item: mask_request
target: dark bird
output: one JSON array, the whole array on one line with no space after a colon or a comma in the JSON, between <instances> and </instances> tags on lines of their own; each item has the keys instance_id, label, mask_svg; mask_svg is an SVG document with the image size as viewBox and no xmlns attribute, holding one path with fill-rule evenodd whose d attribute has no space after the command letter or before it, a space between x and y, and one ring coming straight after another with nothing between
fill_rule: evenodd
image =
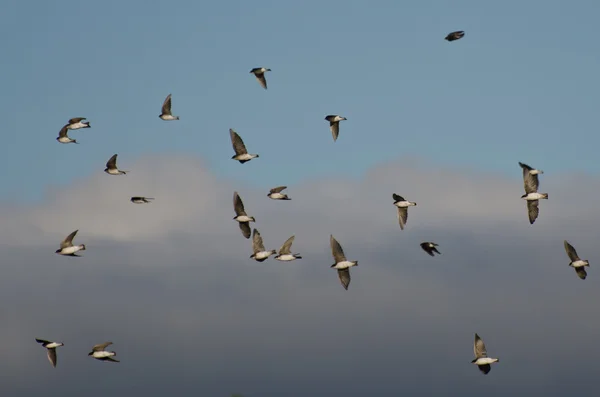
<instances>
[{"instance_id":1,"label":"dark bird","mask_svg":"<svg viewBox=\"0 0 600 397\"><path fill-rule=\"evenodd\" d=\"M242 164L254 158L258 158L260 156L257 154L248 154L246 147L243 141L239 135L233 129L229 129L231 141L235 154L232 158L233 159L238 161Z\"/></svg>"},{"instance_id":2,"label":"dark bird","mask_svg":"<svg viewBox=\"0 0 600 397\"><path fill-rule=\"evenodd\" d=\"M422 242L420 245L422 249L426 252L431 256L434 257L434 252L441 255L441 254L437 249L438 244L431 242Z\"/></svg>"},{"instance_id":3,"label":"dark bird","mask_svg":"<svg viewBox=\"0 0 600 397\"><path fill-rule=\"evenodd\" d=\"M348 290L349 285L351 280L350 271L350 267L358 266L358 261L348 261L341 246L337 240L330 234L330 244L333 256L335 263L331 265L331 268L337 269L339 278L341 283L345 290Z\"/></svg>"},{"instance_id":4,"label":"dark bird","mask_svg":"<svg viewBox=\"0 0 600 397\"><path fill-rule=\"evenodd\" d=\"M47 351L47 355L48 359L53 367L56 367L57 363L57 359L56 348L59 347L64 346L64 344L60 342L53 342L36 338L36 342L40 343Z\"/></svg>"},{"instance_id":5,"label":"dark bird","mask_svg":"<svg viewBox=\"0 0 600 397\"><path fill-rule=\"evenodd\" d=\"M449 33L445 38L445 40L449 41L449 42L461 39L465 34L465 32L463 31L456 31Z\"/></svg>"},{"instance_id":6,"label":"dark bird","mask_svg":"<svg viewBox=\"0 0 600 397\"><path fill-rule=\"evenodd\" d=\"M530 224L533 224L539 215L539 199L548 199L548 193L538 193L539 182L538 178L538 174L543 174L543 171L534 169L526 164L519 162L523 172L524 187L526 194L520 197L527 201L527 207Z\"/></svg>"},{"instance_id":7,"label":"dark bird","mask_svg":"<svg viewBox=\"0 0 600 397\"><path fill-rule=\"evenodd\" d=\"M138 204L150 203L151 201L149 200L154 200L154 198L138 196L133 196L135 197L131 197L130 201L133 203Z\"/></svg>"},{"instance_id":8,"label":"dark bird","mask_svg":"<svg viewBox=\"0 0 600 397\"><path fill-rule=\"evenodd\" d=\"M475 358L471 363L478 365L479 370L486 375L490 372L492 363L499 362L499 358L491 358L487 356L487 352L486 347L482 339L481 339L476 332L474 343L474 350Z\"/></svg>"},{"instance_id":9,"label":"dark bird","mask_svg":"<svg viewBox=\"0 0 600 397\"><path fill-rule=\"evenodd\" d=\"M267 196L272 199L275 200L292 200L286 195L288 194L280 193L288 187L286 186L280 186L278 187L272 188Z\"/></svg>"}]
</instances>

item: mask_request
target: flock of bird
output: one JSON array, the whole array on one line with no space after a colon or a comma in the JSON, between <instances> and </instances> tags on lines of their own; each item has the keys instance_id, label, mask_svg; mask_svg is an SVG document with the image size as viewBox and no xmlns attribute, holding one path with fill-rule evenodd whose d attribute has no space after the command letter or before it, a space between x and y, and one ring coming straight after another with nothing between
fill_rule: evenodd
<instances>
[{"instance_id":1,"label":"flock of bird","mask_svg":"<svg viewBox=\"0 0 600 397\"><path fill-rule=\"evenodd\" d=\"M261 263L273 255L275 260L288 262L303 258L299 253L292 253L291 247L295 238L294 234L286 240L278 251L265 249L264 241L256 227L251 231L250 222L256 222L254 217L247 214L241 196L235 191L233 195L233 207L236 216L232 219L237 222L243 236L248 239L252 236L252 254L250 258ZM521 198L526 200L530 225L534 223L539 214L539 200L548 198L548 193L538 193L540 175L543 171L531 167L526 164L518 162L522 169L525 193ZM330 267L337 270L338 277L344 289L348 290L351 279L350 268L358 265L358 261L348 261L343 249L333 235L330 235L330 246L334 262ZM473 362L485 375L490 372L492 363L500 362L498 358L488 357L486 347L481 337L475 333ZM259 154L249 153L243 140L235 130L229 129L230 139L235 154L231 158L243 164L259 157ZM68 131L92 127L82 116L69 120L60 131L57 141L63 144L79 143L68 136ZM408 208L418 205L393 192L393 204L397 209L397 217L401 231L406 227L408 216ZM574 247L564 240L564 246L570 261L569 265L575 269L577 275L583 280L588 276L584 267L589 266L589 261L580 259ZM77 253L86 249L85 244L74 245L73 240L79 230L75 230L61 242L56 254L78 257ZM106 342L93 346L88 355L100 361L120 362L114 358L116 352L105 350L113 342ZM46 348L49 361L55 368L57 363L56 348L64 346L62 342L56 342L40 339L35 340ZM339 115L328 115L324 119L329 122L330 129L334 143L339 138L339 123L348 119ZM170 93L163 102L160 118L166 121L179 120L179 116L174 116L171 111L172 103ZM117 154L113 154L106 164L105 172L110 175L125 175L128 171L120 170L117 166ZM258 66L250 71L264 89L268 89L265 74L272 69ZM292 200L283 191L288 187L279 186L271 189L267 196L274 200ZM423 242L419 245L428 254L433 257L441 254L436 242ZM448 34L444 39L450 42L461 39L465 35L464 31L456 31ZM154 198L138 196L130 197L131 202L137 204L149 204Z\"/></svg>"}]
</instances>

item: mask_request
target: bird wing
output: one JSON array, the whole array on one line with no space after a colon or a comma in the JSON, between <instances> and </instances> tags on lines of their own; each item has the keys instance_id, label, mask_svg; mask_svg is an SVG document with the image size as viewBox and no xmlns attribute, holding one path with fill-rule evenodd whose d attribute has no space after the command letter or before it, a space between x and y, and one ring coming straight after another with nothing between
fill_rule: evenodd
<instances>
[{"instance_id":1,"label":"bird wing","mask_svg":"<svg viewBox=\"0 0 600 397\"><path fill-rule=\"evenodd\" d=\"M336 263L346 261L346 258L343 250L341 246L337 240L331 235L330 236L330 244L332 252L333 257Z\"/></svg>"},{"instance_id":2,"label":"bird wing","mask_svg":"<svg viewBox=\"0 0 600 397\"><path fill-rule=\"evenodd\" d=\"M108 341L110 342L101 343L103 344L98 344L93 346L92 351L104 351L104 349L108 346L112 344L112 342Z\"/></svg>"},{"instance_id":3,"label":"bird wing","mask_svg":"<svg viewBox=\"0 0 600 397\"><path fill-rule=\"evenodd\" d=\"M255 228L253 231L253 237L252 235L253 240L252 244L253 248L253 252L256 253L260 252L265 251L263 240L258 230Z\"/></svg>"},{"instance_id":4,"label":"bird wing","mask_svg":"<svg viewBox=\"0 0 600 397\"><path fill-rule=\"evenodd\" d=\"M171 94L169 94L164 101L162 107L162 114L165 115L171 115Z\"/></svg>"},{"instance_id":5,"label":"bird wing","mask_svg":"<svg viewBox=\"0 0 600 397\"><path fill-rule=\"evenodd\" d=\"M239 227L244 237L248 239L251 235L251 232L249 222L237 222L239 223Z\"/></svg>"},{"instance_id":6,"label":"bird wing","mask_svg":"<svg viewBox=\"0 0 600 397\"><path fill-rule=\"evenodd\" d=\"M86 119L85 117L75 117L77 118L73 118L69 119L68 123L70 124L74 124Z\"/></svg>"},{"instance_id":7,"label":"bird wing","mask_svg":"<svg viewBox=\"0 0 600 397\"><path fill-rule=\"evenodd\" d=\"M349 267L345 269L338 269L338 276L342 285L346 291L348 289L351 279Z\"/></svg>"},{"instance_id":8,"label":"bird wing","mask_svg":"<svg viewBox=\"0 0 600 397\"><path fill-rule=\"evenodd\" d=\"M339 133L339 122L330 122L330 127L332 135L334 142L337 140Z\"/></svg>"},{"instance_id":9,"label":"bird wing","mask_svg":"<svg viewBox=\"0 0 600 397\"><path fill-rule=\"evenodd\" d=\"M56 367L57 361L57 357L56 348L51 348L47 349L47 356L50 362L53 366L54 367Z\"/></svg>"},{"instance_id":10,"label":"bird wing","mask_svg":"<svg viewBox=\"0 0 600 397\"><path fill-rule=\"evenodd\" d=\"M577 275L580 279L585 280L587 276L587 273L584 267L576 267L575 270Z\"/></svg>"},{"instance_id":11,"label":"bird wing","mask_svg":"<svg viewBox=\"0 0 600 397\"><path fill-rule=\"evenodd\" d=\"M397 210L397 215L399 223L401 230L403 230L405 225L407 221L408 210L406 207L402 208L399 207Z\"/></svg>"},{"instance_id":12,"label":"bird wing","mask_svg":"<svg viewBox=\"0 0 600 397\"><path fill-rule=\"evenodd\" d=\"M106 358L101 359L105 361L118 362L116 363L120 362L119 360L115 359L112 357L104 357Z\"/></svg>"},{"instance_id":13,"label":"bird wing","mask_svg":"<svg viewBox=\"0 0 600 397\"><path fill-rule=\"evenodd\" d=\"M393 193L393 198L396 202L399 201L405 201L405 199L401 196L395 193Z\"/></svg>"},{"instance_id":14,"label":"bird wing","mask_svg":"<svg viewBox=\"0 0 600 397\"><path fill-rule=\"evenodd\" d=\"M568 256L571 260L571 261L575 261L580 260L580 259L574 247L571 245L565 240L564 243L565 250Z\"/></svg>"},{"instance_id":15,"label":"bird wing","mask_svg":"<svg viewBox=\"0 0 600 397\"><path fill-rule=\"evenodd\" d=\"M237 216L238 215L247 215L245 211L244 205L237 191L234 192L233 200L234 210Z\"/></svg>"},{"instance_id":16,"label":"bird wing","mask_svg":"<svg viewBox=\"0 0 600 397\"><path fill-rule=\"evenodd\" d=\"M116 163L117 157L119 155L115 154L107 161L106 166L109 169L117 169Z\"/></svg>"},{"instance_id":17,"label":"bird wing","mask_svg":"<svg viewBox=\"0 0 600 397\"><path fill-rule=\"evenodd\" d=\"M527 202L527 206L530 224L533 224L537 218L539 214L539 200L528 200Z\"/></svg>"},{"instance_id":18,"label":"bird wing","mask_svg":"<svg viewBox=\"0 0 600 397\"><path fill-rule=\"evenodd\" d=\"M72 241L77 233L78 231L77 229L70 234L61 242L60 247L62 249L73 246Z\"/></svg>"},{"instance_id":19,"label":"bird wing","mask_svg":"<svg viewBox=\"0 0 600 397\"><path fill-rule=\"evenodd\" d=\"M291 237L287 239L281 247L279 251L279 255L291 254L291 246L295 238L295 236L291 236Z\"/></svg>"},{"instance_id":20,"label":"bird wing","mask_svg":"<svg viewBox=\"0 0 600 397\"><path fill-rule=\"evenodd\" d=\"M478 367L481 372L486 375L491 371L491 365L489 364L485 364L483 365L479 365Z\"/></svg>"},{"instance_id":21,"label":"bird wing","mask_svg":"<svg viewBox=\"0 0 600 397\"><path fill-rule=\"evenodd\" d=\"M63 126L59 132L59 138L63 137L67 137L68 129L69 124L65 124L67 125Z\"/></svg>"},{"instance_id":22,"label":"bird wing","mask_svg":"<svg viewBox=\"0 0 600 397\"><path fill-rule=\"evenodd\" d=\"M483 341L479 336L478 334L475 334L474 347L474 353L476 358L480 358L487 357L487 352L486 347Z\"/></svg>"},{"instance_id":23,"label":"bird wing","mask_svg":"<svg viewBox=\"0 0 600 397\"><path fill-rule=\"evenodd\" d=\"M522 167L523 171L524 189L527 194L532 193L538 191L539 183L538 175L533 175L529 172L534 169L533 168L523 163L519 162L519 165Z\"/></svg>"},{"instance_id":24,"label":"bird wing","mask_svg":"<svg viewBox=\"0 0 600 397\"><path fill-rule=\"evenodd\" d=\"M49 344L50 342L50 341L39 339L37 338L35 339L37 343L39 343L43 345L45 344Z\"/></svg>"},{"instance_id":25,"label":"bird wing","mask_svg":"<svg viewBox=\"0 0 600 397\"><path fill-rule=\"evenodd\" d=\"M267 89L267 84L266 79L264 73L255 73L256 78L257 80L264 89Z\"/></svg>"},{"instance_id":26,"label":"bird wing","mask_svg":"<svg viewBox=\"0 0 600 397\"><path fill-rule=\"evenodd\" d=\"M232 129L230 129L230 135L233 148L237 156L238 155L247 154L247 150L243 141L239 135Z\"/></svg>"},{"instance_id":27,"label":"bird wing","mask_svg":"<svg viewBox=\"0 0 600 397\"><path fill-rule=\"evenodd\" d=\"M280 186L278 187L277 187L270 189L270 193L279 193L287 188L287 186Z\"/></svg>"}]
</instances>

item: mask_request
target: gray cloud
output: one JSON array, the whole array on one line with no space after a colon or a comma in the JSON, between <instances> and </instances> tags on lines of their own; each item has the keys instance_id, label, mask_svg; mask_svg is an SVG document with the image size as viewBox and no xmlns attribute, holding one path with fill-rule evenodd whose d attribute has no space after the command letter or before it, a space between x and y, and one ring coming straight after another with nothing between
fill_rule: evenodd
<instances>
[{"instance_id":1,"label":"gray cloud","mask_svg":"<svg viewBox=\"0 0 600 397\"><path fill-rule=\"evenodd\" d=\"M594 264L600 252L593 239L598 217L593 194L600 186L600 179L576 175L542 175L541 187L551 198L541 204L540 217L534 226L528 224L518 164L513 178L466 170L438 170L416 161L384 164L357 180L328 177L289 187L290 202L269 201L264 191L239 183L218 180L194 157L144 157L130 166L130 175L117 178L100 173L61 189L51 189L42 204L0 209L5 223L2 233L4 257L0 279L1 319L0 369L8 380L0 383L0 394L15 396L39 395L52 383L55 396L137 395L225 395L238 391L250 397L283 394L294 396L343 394L351 396L378 395L493 395L544 393L549 396L595 395L594 358L600 351L593 342L600 329L598 293ZM232 191L238 190L269 248L277 249L292 233L297 236L293 249L306 258L292 263L250 261L250 241L243 238L233 219ZM333 269L328 240L330 232L338 238L349 258L359 260L349 291L343 290ZM482 334L490 353L502 359L485 378L471 363L473 332ZM592 264L587 281L578 280L561 246L566 237ZM78 227L77 241L88 244L83 258L62 258L53 253L64 236ZM112 339L121 364L99 363L85 356L92 344ZM394 191L419 204L410 209L407 230L399 230L391 196ZM62 340L58 369L51 368L34 337ZM427 239L440 243L441 256L431 259L417 245ZM153 204L136 206L127 201L132 194L157 197Z\"/></svg>"}]
</instances>

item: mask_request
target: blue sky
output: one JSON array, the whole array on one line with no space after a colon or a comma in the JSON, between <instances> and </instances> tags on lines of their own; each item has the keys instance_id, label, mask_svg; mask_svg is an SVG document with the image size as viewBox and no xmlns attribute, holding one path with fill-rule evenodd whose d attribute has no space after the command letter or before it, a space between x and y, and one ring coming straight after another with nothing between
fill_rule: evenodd
<instances>
[{"instance_id":1,"label":"blue sky","mask_svg":"<svg viewBox=\"0 0 600 397\"><path fill-rule=\"evenodd\" d=\"M580 170L599 173L600 163L596 160L597 124L595 106L598 102L600 57L595 50L596 17L600 6L589 0L570 4L558 1L498 2L463 1L293 2L276 1L174 2L117 1L93 2L64 1L58 2L11 2L0 17L0 32L5 39L1 105L4 115L4 153L2 157L0 199L16 202L38 200L49 186L62 185L102 172L106 160L116 152L123 170L146 153L191 154L201 157L217 176L248 181L263 187L334 175L355 178L377 163L410 157L439 166L475 167L520 178L519 160L552 172ZM85 115L94 128L71 133L81 145L59 145L54 139L67 118ZM242 166L233 160L227 129L236 128L251 151L260 153L262 158ZM180 122L164 122L157 117L166 94L173 93L173 113L181 116ZM333 142L324 116L333 112L345 116L338 142ZM263 65L274 70L267 74L269 90L262 90L248 70ZM450 44L442 38L452 30L466 30L466 37Z\"/></svg>"}]
</instances>

